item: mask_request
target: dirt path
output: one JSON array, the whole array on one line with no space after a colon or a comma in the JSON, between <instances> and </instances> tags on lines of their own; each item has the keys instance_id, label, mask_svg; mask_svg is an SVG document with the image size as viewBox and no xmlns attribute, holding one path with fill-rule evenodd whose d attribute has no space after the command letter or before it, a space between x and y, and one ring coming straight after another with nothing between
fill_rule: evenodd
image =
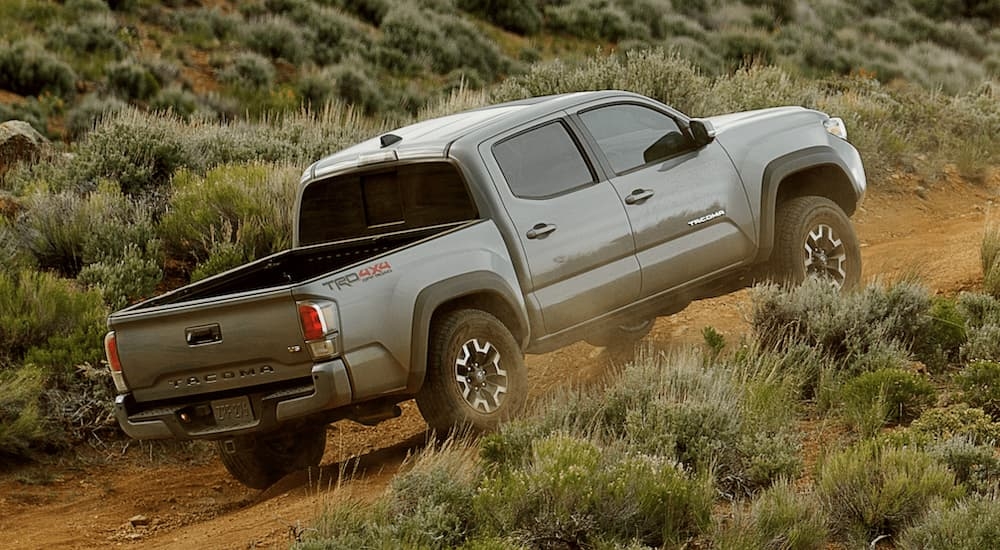
<instances>
[{"instance_id":1,"label":"dirt path","mask_svg":"<svg viewBox=\"0 0 1000 550\"><path fill-rule=\"evenodd\" d=\"M412 401L403 404L404 415L373 428L342 421L330 427L324 465L314 479L296 475L263 492L248 490L229 478L207 444L193 445L180 452L163 453L159 445L133 444L122 454L120 447L89 450L67 464L30 467L0 475L0 548L94 548L115 547L232 549L289 546L333 498L343 498L343 491L366 499L380 495L408 454L425 442L425 427ZM891 190L871 194L855 219L862 246L865 277L889 279L916 274L934 291L949 294L975 288L981 279L978 255L980 239L987 222L1000 216L991 213L1000 185L1000 172L986 185L971 186L952 178L921 187L907 178L893 178L880 186ZM660 346L700 342L702 328L710 324L734 342L746 328L747 292L696 303L680 314L659 320L648 339ZM610 362L607 354L584 343L542 356L529 357L530 376L535 397L568 383L585 383L598 377Z\"/></svg>"}]
</instances>

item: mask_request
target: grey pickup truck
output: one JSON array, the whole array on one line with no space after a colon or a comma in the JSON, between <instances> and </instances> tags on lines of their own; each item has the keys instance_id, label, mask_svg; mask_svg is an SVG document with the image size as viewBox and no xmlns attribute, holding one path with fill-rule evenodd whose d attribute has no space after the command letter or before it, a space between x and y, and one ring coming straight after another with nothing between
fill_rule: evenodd
<instances>
[{"instance_id":1,"label":"grey pickup truck","mask_svg":"<svg viewBox=\"0 0 1000 550\"><path fill-rule=\"evenodd\" d=\"M631 344L646 335L655 317L677 313L693 300L729 293L764 277L793 283L814 275L842 288L858 284L861 268L858 242L849 219L864 197L867 177L842 121L802 107L782 107L695 120L647 97L618 90L532 98L424 121L376 137L313 163L301 176L293 248L112 313L105 348L118 393L114 407L121 426L133 438L215 439L222 461L233 476L248 486L262 489L291 471L319 464L324 450L326 424L346 418L370 425L399 414L398 402L414 398L428 425L441 432L457 426L486 431L522 408L527 392L524 353L543 353L583 339L600 346Z\"/></svg>"}]
</instances>

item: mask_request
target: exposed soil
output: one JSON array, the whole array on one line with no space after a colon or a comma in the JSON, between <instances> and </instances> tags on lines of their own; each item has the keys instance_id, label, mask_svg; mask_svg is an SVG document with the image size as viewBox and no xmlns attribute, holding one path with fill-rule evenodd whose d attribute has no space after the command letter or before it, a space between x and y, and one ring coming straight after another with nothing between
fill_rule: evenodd
<instances>
[{"instance_id":1,"label":"exposed soil","mask_svg":"<svg viewBox=\"0 0 1000 550\"><path fill-rule=\"evenodd\" d=\"M170 448L161 444L95 445L81 449L79 456L50 465L26 467L0 475L0 546L10 549L128 547L157 548L234 548L285 547L299 537L328 503L348 497L375 498L384 490L409 453L422 447L426 438L425 427L413 402L406 402L402 416L371 428L344 421L330 427L324 465L313 480L305 474L291 476L265 491L250 490L233 481L215 459L211 445L201 444ZM935 292L949 294L976 288L980 282L979 244L1000 189L1000 173L995 173L986 184L969 185L952 176L929 184L898 175L875 185L882 190L871 193L854 219L862 245L865 278L887 280L916 274ZM660 348L701 342L701 329L710 324L734 343L746 329L747 291L696 303L680 314L658 320L647 341ZM568 384L585 384L599 378L613 360L604 350L580 343L549 354L528 358L534 399ZM822 453L824 434L837 436L825 427L809 423L806 428L808 453Z\"/></svg>"}]
</instances>

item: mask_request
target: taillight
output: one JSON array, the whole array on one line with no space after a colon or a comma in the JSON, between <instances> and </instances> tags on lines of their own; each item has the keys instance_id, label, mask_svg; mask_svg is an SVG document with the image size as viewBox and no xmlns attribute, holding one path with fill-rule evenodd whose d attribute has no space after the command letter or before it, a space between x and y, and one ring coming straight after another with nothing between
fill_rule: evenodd
<instances>
[{"instance_id":1,"label":"taillight","mask_svg":"<svg viewBox=\"0 0 1000 550\"><path fill-rule=\"evenodd\" d=\"M304 339L307 341L320 339L324 337L327 331L322 312L319 306L312 304L300 304L298 308Z\"/></svg>"},{"instance_id":2,"label":"taillight","mask_svg":"<svg viewBox=\"0 0 1000 550\"><path fill-rule=\"evenodd\" d=\"M118 349L116 335L115 331L110 331L105 335L104 344L108 363L116 389L120 392L126 392L128 388L124 380Z\"/></svg>"},{"instance_id":3,"label":"taillight","mask_svg":"<svg viewBox=\"0 0 1000 550\"><path fill-rule=\"evenodd\" d=\"M330 360L338 354L338 342L339 334L336 308L333 304L327 303L320 304L311 302L303 302L298 304L298 309L303 336L308 350L314 361Z\"/></svg>"}]
</instances>

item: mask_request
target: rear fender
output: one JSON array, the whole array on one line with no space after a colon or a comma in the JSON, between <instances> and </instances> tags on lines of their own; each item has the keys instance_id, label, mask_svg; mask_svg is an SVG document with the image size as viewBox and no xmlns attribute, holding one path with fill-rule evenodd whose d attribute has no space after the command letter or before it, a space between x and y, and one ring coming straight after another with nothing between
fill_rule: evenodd
<instances>
[{"instance_id":1,"label":"rear fender","mask_svg":"<svg viewBox=\"0 0 1000 550\"><path fill-rule=\"evenodd\" d=\"M442 280L427 287L419 293L415 303L412 327L410 368L406 391L416 393L422 385L426 372L431 324L436 313L452 307L474 306L478 304L493 304L483 307L503 321L523 349L529 333L529 325L525 308L519 294L498 274L488 271L473 271Z\"/></svg>"}]
</instances>

